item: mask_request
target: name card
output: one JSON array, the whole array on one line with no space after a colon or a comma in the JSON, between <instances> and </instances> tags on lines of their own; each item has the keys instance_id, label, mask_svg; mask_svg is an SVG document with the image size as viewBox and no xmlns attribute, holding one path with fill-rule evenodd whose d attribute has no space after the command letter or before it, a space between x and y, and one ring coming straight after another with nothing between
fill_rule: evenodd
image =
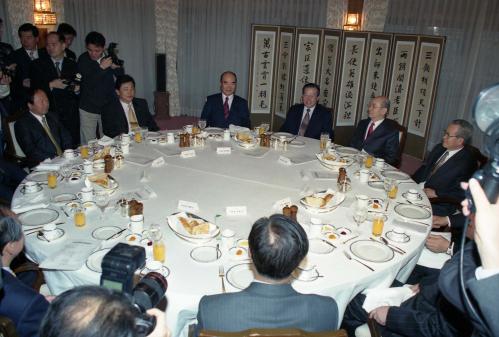
<instances>
[{"instance_id":1,"label":"name card","mask_svg":"<svg viewBox=\"0 0 499 337\"><path fill-rule=\"evenodd\" d=\"M291 205L291 199L288 197L281 200L276 201L274 204L274 208L281 210L285 207Z\"/></svg>"},{"instance_id":2,"label":"name card","mask_svg":"<svg viewBox=\"0 0 499 337\"><path fill-rule=\"evenodd\" d=\"M231 154L231 147L217 147L217 154L227 155Z\"/></svg>"},{"instance_id":3,"label":"name card","mask_svg":"<svg viewBox=\"0 0 499 337\"><path fill-rule=\"evenodd\" d=\"M245 206L230 206L226 207L226 215L229 216L243 216L247 215L247 207Z\"/></svg>"},{"instance_id":4,"label":"name card","mask_svg":"<svg viewBox=\"0 0 499 337\"><path fill-rule=\"evenodd\" d=\"M182 159L183 158L191 158L196 156L195 150L184 150L186 151L182 151L180 155Z\"/></svg>"},{"instance_id":5,"label":"name card","mask_svg":"<svg viewBox=\"0 0 499 337\"><path fill-rule=\"evenodd\" d=\"M195 212L199 211L199 207L197 203L196 202L192 202L181 200L179 200L177 208L178 208L178 210L189 212Z\"/></svg>"},{"instance_id":6,"label":"name card","mask_svg":"<svg viewBox=\"0 0 499 337\"><path fill-rule=\"evenodd\" d=\"M279 163L286 165L291 165L292 163L290 159L286 157L282 156L280 156L278 160Z\"/></svg>"}]
</instances>

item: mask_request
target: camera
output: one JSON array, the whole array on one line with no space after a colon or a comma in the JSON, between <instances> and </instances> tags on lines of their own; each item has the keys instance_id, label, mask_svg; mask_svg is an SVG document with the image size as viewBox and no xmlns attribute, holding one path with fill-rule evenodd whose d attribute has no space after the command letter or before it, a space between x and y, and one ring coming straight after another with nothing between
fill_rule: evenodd
<instances>
[{"instance_id":1,"label":"camera","mask_svg":"<svg viewBox=\"0 0 499 337\"><path fill-rule=\"evenodd\" d=\"M67 85L65 89L72 93L76 93L78 91L75 91L75 87L81 85L82 77L83 76L79 73L76 73L74 77L75 78L66 79L62 79L62 82L66 85Z\"/></svg>"},{"instance_id":2,"label":"camera","mask_svg":"<svg viewBox=\"0 0 499 337\"><path fill-rule=\"evenodd\" d=\"M147 310L157 306L159 302L163 299L167 289L168 284L164 276L156 272L151 272L142 277L134 287L133 282L134 275L136 270L143 267L145 263L145 248L138 246L131 246L123 243L119 243L104 256L101 266L102 270L100 285L123 293L130 298L137 310L137 315L135 319L135 323L137 331L140 336L145 336L149 334L154 330L156 323L156 318L145 313Z\"/></svg>"},{"instance_id":3,"label":"camera","mask_svg":"<svg viewBox=\"0 0 499 337\"><path fill-rule=\"evenodd\" d=\"M111 57L113 63L121 67L124 65L124 60L118 58L118 48L117 50L118 43L112 42L110 43L109 43L108 47L105 53L105 57Z\"/></svg>"},{"instance_id":4,"label":"camera","mask_svg":"<svg viewBox=\"0 0 499 337\"><path fill-rule=\"evenodd\" d=\"M2 76L10 76L8 77L14 78L15 74L15 68L13 69L10 68L6 65L2 63L0 63L0 70L2 74Z\"/></svg>"}]
</instances>

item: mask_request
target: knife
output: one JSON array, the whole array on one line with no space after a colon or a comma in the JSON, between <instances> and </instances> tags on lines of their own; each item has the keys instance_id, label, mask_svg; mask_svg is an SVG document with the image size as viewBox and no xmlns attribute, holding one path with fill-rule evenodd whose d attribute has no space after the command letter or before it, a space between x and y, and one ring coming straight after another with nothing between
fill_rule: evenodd
<instances>
[{"instance_id":1,"label":"knife","mask_svg":"<svg viewBox=\"0 0 499 337\"><path fill-rule=\"evenodd\" d=\"M118 236L128 228L125 228L115 233L109 237L104 240L106 241L112 239Z\"/></svg>"}]
</instances>

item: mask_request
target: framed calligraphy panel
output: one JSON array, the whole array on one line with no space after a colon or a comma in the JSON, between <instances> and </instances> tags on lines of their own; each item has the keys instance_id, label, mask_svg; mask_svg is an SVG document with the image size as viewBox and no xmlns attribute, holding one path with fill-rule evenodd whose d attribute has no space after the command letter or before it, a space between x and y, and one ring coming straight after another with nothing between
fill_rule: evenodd
<instances>
[{"instance_id":1,"label":"framed calligraphy panel","mask_svg":"<svg viewBox=\"0 0 499 337\"><path fill-rule=\"evenodd\" d=\"M402 125L404 125L408 98L411 87L411 78L415 60L415 55L417 44L417 36L413 35L395 35L394 37L395 45L393 49L391 70L392 69L388 96L391 103L387 116Z\"/></svg>"},{"instance_id":2,"label":"framed calligraphy panel","mask_svg":"<svg viewBox=\"0 0 499 337\"><path fill-rule=\"evenodd\" d=\"M384 94L388 76L389 65L388 65L391 49L392 34L374 33L370 33L369 42L367 65L366 77L364 81L364 92L361 107L361 114L359 114L359 119L364 119L368 117L368 106L371 99Z\"/></svg>"},{"instance_id":3,"label":"framed calligraphy panel","mask_svg":"<svg viewBox=\"0 0 499 337\"><path fill-rule=\"evenodd\" d=\"M319 99L319 103L331 109L333 106L335 95L335 88L337 73L337 69L339 64L341 35L341 30L333 30L325 29L323 35L320 69L320 77L319 84L321 91Z\"/></svg>"},{"instance_id":4,"label":"framed calligraphy panel","mask_svg":"<svg viewBox=\"0 0 499 337\"><path fill-rule=\"evenodd\" d=\"M302 90L304 85L311 82L315 83L317 74L321 38L322 30L314 29L297 29L297 41L296 46L297 50L296 54L295 71L293 90L293 96L292 103L296 104L301 102Z\"/></svg>"}]
</instances>

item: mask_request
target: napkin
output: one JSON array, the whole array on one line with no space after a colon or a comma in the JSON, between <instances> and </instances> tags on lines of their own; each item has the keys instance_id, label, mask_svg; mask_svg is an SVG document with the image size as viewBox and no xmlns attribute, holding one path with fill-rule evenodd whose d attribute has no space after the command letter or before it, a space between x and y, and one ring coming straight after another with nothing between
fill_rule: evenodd
<instances>
[{"instance_id":1,"label":"napkin","mask_svg":"<svg viewBox=\"0 0 499 337\"><path fill-rule=\"evenodd\" d=\"M113 145L115 140L109 137L104 135L101 139L98 140L98 144L102 146L106 146Z\"/></svg>"},{"instance_id":2,"label":"napkin","mask_svg":"<svg viewBox=\"0 0 499 337\"><path fill-rule=\"evenodd\" d=\"M288 154L282 157L288 158L293 164L301 164L313 161L315 161L315 155L311 154Z\"/></svg>"},{"instance_id":3,"label":"napkin","mask_svg":"<svg viewBox=\"0 0 499 337\"><path fill-rule=\"evenodd\" d=\"M161 156L153 160L151 166L155 168L163 166L165 164L165 160L164 157Z\"/></svg>"},{"instance_id":4,"label":"napkin","mask_svg":"<svg viewBox=\"0 0 499 337\"><path fill-rule=\"evenodd\" d=\"M402 287L395 287L391 288L383 289L374 288L365 290L366 297L362 307L368 312L369 312L381 306L400 306L401 303L415 295L415 294L407 285Z\"/></svg>"},{"instance_id":5,"label":"napkin","mask_svg":"<svg viewBox=\"0 0 499 337\"><path fill-rule=\"evenodd\" d=\"M231 124L229 126L229 130L232 135L232 133L241 132L248 132L250 131L249 128L239 126Z\"/></svg>"},{"instance_id":6,"label":"napkin","mask_svg":"<svg viewBox=\"0 0 499 337\"><path fill-rule=\"evenodd\" d=\"M71 241L65 244L61 249L56 251L41 262L39 267L42 269L65 270L77 270L81 268L87 259L98 246L100 242Z\"/></svg>"},{"instance_id":7,"label":"napkin","mask_svg":"<svg viewBox=\"0 0 499 337\"><path fill-rule=\"evenodd\" d=\"M18 205L12 208L13 209L11 210L17 214L23 213L34 209L45 208L49 207L49 203L37 202L39 203L29 203Z\"/></svg>"},{"instance_id":8,"label":"napkin","mask_svg":"<svg viewBox=\"0 0 499 337\"><path fill-rule=\"evenodd\" d=\"M64 163L65 159L61 157L59 157L52 159L48 158L46 159L38 165L35 169L35 171L55 171L59 170Z\"/></svg>"},{"instance_id":9,"label":"napkin","mask_svg":"<svg viewBox=\"0 0 499 337\"><path fill-rule=\"evenodd\" d=\"M396 219L392 221L393 226L397 227L397 226L404 229L419 233L426 233L430 225L427 226L422 224L407 222L405 222L401 221Z\"/></svg>"}]
</instances>

